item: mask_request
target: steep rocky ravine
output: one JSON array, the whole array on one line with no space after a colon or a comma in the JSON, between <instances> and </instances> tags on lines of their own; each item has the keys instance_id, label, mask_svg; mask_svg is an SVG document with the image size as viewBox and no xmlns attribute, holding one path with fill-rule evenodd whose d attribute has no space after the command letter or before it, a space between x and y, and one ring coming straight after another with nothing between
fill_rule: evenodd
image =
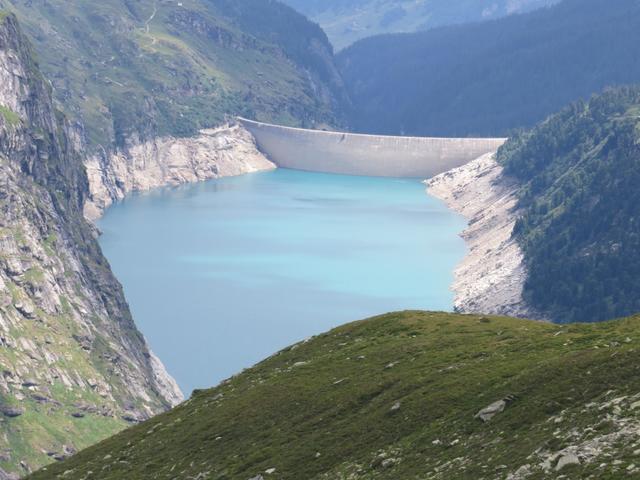
<instances>
[{"instance_id":1,"label":"steep rocky ravine","mask_svg":"<svg viewBox=\"0 0 640 480\"><path fill-rule=\"evenodd\" d=\"M22 475L39 466L62 458L127 426L168 408L183 399L178 387L149 349L133 322L120 285L114 277L95 239L95 229L83 219L83 206L89 193L89 184L78 149L80 143L77 136L53 105L49 85L39 72L30 47L12 15L0 14L0 366L0 479Z\"/></svg>"}]
</instances>

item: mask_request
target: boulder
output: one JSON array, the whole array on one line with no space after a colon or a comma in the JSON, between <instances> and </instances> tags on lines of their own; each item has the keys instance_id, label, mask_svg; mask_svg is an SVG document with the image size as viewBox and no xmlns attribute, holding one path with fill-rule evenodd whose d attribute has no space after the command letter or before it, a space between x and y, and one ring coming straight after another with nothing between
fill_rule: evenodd
<instances>
[{"instance_id":1,"label":"boulder","mask_svg":"<svg viewBox=\"0 0 640 480\"><path fill-rule=\"evenodd\" d=\"M578 465L581 463L579 458L575 454L571 453L565 453L559 459L555 469L557 471L561 470L567 466L572 465Z\"/></svg>"},{"instance_id":2,"label":"boulder","mask_svg":"<svg viewBox=\"0 0 640 480\"><path fill-rule=\"evenodd\" d=\"M31 303L25 302L26 303L18 302L13 305L14 306L18 312L22 314L25 318L30 319L34 319L35 317L35 309L34 307Z\"/></svg>"},{"instance_id":3,"label":"boulder","mask_svg":"<svg viewBox=\"0 0 640 480\"><path fill-rule=\"evenodd\" d=\"M24 414L24 409L19 407L5 406L0 406L0 411L3 415L7 417L12 418L18 417Z\"/></svg>"},{"instance_id":4,"label":"boulder","mask_svg":"<svg viewBox=\"0 0 640 480\"><path fill-rule=\"evenodd\" d=\"M476 414L474 418L478 418L485 423L489 421L498 414L503 412L507 406L507 402L504 400L500 400L493 403L481 410Z\"/></svg>"}]
</instances>

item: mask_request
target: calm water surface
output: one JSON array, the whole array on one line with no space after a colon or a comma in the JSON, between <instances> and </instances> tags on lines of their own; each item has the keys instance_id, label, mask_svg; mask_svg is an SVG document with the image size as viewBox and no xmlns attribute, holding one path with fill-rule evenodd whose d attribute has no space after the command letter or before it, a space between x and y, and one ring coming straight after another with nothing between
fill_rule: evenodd
<instances>
[{"instance_id":1,"label":"calm water surface","mask_svg":"<svg viewBox=\"0 0 640 480\"><path fill-rule=\"evenodd\" d=\"M100 243L124 287L135 321L184 391L210 386L290 344L343 323L389 311L407 309L451 310L453 297L449 289L453 269L465 254L465 245L457 235L464 227L463 219L445 208L443 204L427 195L420 181L317 174L280 169L276 171L223 179L131 197L109 209L99 225L104 233Z\"/></svg>"}]
</instances>

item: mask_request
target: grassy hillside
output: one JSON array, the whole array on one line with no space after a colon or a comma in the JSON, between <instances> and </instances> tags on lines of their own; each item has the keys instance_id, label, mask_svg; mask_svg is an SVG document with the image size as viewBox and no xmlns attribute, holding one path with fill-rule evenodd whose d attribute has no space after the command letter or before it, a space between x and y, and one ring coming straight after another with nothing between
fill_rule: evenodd
<instances>
[{"instance_id":1,"label":"grassy hillside","mask_svg":"<svg viewBox=\"0 0 640 480\"><path fill-rule=\"evenodd\" d=\"M57 98L69 114L85 123L90 144L109 147L115 138L120 144L129 136L151 136L159 134L190 135L200 128L219 124L229 115L239 114L286 124L311 126L320 123L339 123L336 104L342 100L342 87L332 62L332 48L321 29L287 6L270 0L248 0L241 2L226 0L136 0L75 1L57 0L0 0L0 5L16 13L36 47L44 73L54 82Z\"/></svg>"},{"instance_id":2,"label":"grassy hillside","mask_svg":"<svg viewBox=\"0 0 640 480\"><path fill-rule=\"evenodd\" d=\"M640 419L640 317L607 323L563 326L511 319L421 312L394 313L347 325L290 347L213 389L196 392L191 400L171 411L124 432L65 461L33 475L31 479L234 479L267 478L290 479L525 479L576 478L619 479L639 475L638 450ZM485 422L474 416L482 409L505 398L504 411Z\"/></svg>"},{"instance_id":3,"label":"grassy hillside","mask_svg":"<svg viewBox=\"0 0 640 480\"><path fill-rule=\"evenodd\" d=\"M414 34L381 36L361 41L339 54L338 60L354 106L352 122L358 131L396 134L457 136L476 135L500 136L517 127L532 126L571 102L602 90L606 86L626 84L640 81L639 43L640 39L640 4L634 0L566 0L557 6L530 13L478 24L444 28Z\"/></svg>"},{"instance_id":4,"label":"grassy hillside","mask_svg":"<svg viewBox=\"0 0 640 480\"><path fill-rule=\"evenodd\" d=\"M506 15L530 10L555 3L558 0L521 0L517 1L507 0L432 0L427 2L411 0L283 0L288 4L310 17L324 28L335 47L341 49L363 38L383 33L412 32L445 25L497 18Z\"/></svg>"},{"instance_id":5,"label":"grassy hillside","mask_svg":"<svg viewBox=\"0 0 640 480\"><path fill-rule=\"evenodd\" d=\"M505 166L506 172L523 183L519 201L524 214L517 224L515 232L524 250L529 272L525 292L528 301L536 308L547 313L551 318L567 321L589 320L594 321L618 317L640 311L640 194L637 187L640 183L640 87L611 90L586 102L575 103L531 130L516 136L500 150L499 159Z\"/></svg>"}]
</instances>

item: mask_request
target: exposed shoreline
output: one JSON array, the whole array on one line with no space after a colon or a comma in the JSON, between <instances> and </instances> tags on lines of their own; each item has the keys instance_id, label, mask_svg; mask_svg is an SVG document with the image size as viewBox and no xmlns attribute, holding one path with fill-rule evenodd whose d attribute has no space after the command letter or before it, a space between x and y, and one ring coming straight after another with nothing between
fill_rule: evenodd
<instances>
[{"instance_id":1,"label":"exposed shoreline","mask_svg":"<svg viewBox=\"0 0 640 480\"><path fill-rule=\"evenodd\" d=\"M148 191L159 187L172 186L273 169L277 167L259 151L251 134L239 125L227 125L216 128L201 130L197 136L185 138L161 137L141 143L132 138L125 149L109 155L95 155L85 160L85 166L89 182L90 196L84 207L85 217L92 222L98 219L113 202L121 200L131 193Z\"/></svg>"},{"instance_id":2,"label":"exposed shoreline","mask_svg":"<svg viewBox=\"0 0 640 480\"><path fill-rule=\"evenodd\" d=\"M443 201L447 206L465 217L469 225L461 234L470 251L454 272L454 281L451 287L455 295L454 307L457 312L496 314L525 318L539 317L523 300L522 295L526 274L522 251L511 235L517 216L515 211L517 184L502 174L502 167L495 161L495 153L488 153L462 166L448 171L425 181L429 194ZM97 220L112 203L126 197L129 193L147 191L160 187L177 185L273 169L278 167L260 151L252 134L240 125L231 125L201 131L199 135L189 138L164 137L145 142L130 141L127 148L106 158L97 155L87 159L85 163L89 180L90 197L85 206L85 216L91 221Z\"/></svg>"},{"instance_id":3,"label":"exposed shoreline","mask_svg":"<svg viewBox=\"0 0 640 480\"><path fill-rule=\"evenodd\" d=\"M458 312L505 315L524 318L534 318L538 316L524 301L522 296L526 273L523 254L516 240L511 237L516 218L517 184L503 175L503 171L493 153L482 156L463 166L437 176L425 182L429 194L445 202L449 208L464 216L468 221L468 226L461 235L470 251L455 271L452 289L455 295L454 308Z\"/></svg>"}]
</instances>

